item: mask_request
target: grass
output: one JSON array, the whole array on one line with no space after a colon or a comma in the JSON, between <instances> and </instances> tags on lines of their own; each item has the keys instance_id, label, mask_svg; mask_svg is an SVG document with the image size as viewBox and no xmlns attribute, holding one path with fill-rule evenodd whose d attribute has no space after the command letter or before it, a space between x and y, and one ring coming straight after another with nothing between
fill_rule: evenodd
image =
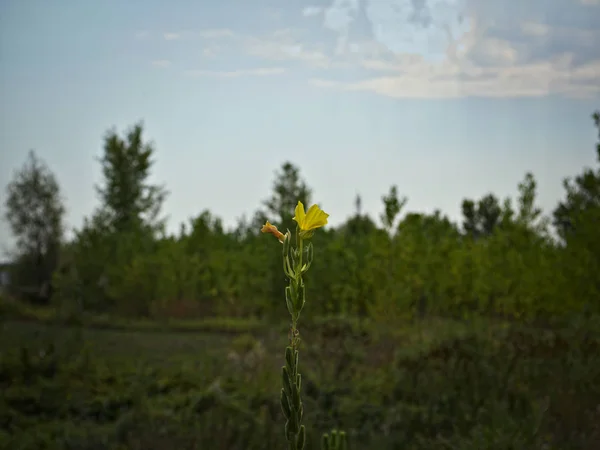
<instances>
[{"instance_id":1,"label":"grass","mask_svg":"<svg viewBox=\"0 0 600 450\"><path fill-rule=\"evenodd\" d=\"M197 321L114 321L107 317L89 317L80 323L62 324L56 312L31 310L7 313L5 306L0 333L0 387L5 395L0 401L0 448L38 449L245 449L283 448L279 403L279 371L287 338L285 323L274 327L256 320L216 319ZM438 319L386 328L363 320L330 317L304 321L300 361L310 449L316 448L321 433L337 426L347 430L356 449L531 449L592 450L600 438L600 335L597 327L541 331L478 320L467 323Z\"/></svg>"},{"instance_id":2,"label":"grass","mask_svg":"<svg viewBox=\"0 0 600 450\"><path fill-rule=\"evenodd\" d=\"M51 306L41 307L28 305L18 302L0 298L0 319L25 321L45 324L74 325L82 325L87 328L119 330L130 330L154 332L164 331L169 332L202 332L239 333L256 331L265 327L265 323L255 318L215 317L210 317L199 319L167 319L159 321L151 319L138 318L132 319L112 316L107 314L83 314L78 317L64 316L59 309Z\"/></svg>"}]
</instances>

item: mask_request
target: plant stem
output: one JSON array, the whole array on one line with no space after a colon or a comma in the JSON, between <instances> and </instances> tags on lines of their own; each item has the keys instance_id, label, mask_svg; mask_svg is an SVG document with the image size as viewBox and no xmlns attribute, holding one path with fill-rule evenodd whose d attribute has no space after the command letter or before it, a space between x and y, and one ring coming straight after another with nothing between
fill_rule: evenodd
<instances>
[{"instance_id":1,"label":"plant stem","mask_svg":"<svg viewBox=\"0 0 600 450\"><path fill-rule=\"evenodd\" d=\"M303 239L300 238L298 228L296 230L296 244L299 252L298 259L298 263L295 272L296 277L291 282L296 284L296 292L299 292L297 288L300 286L302 279L302 273L301 273L303 261ZM297 328L297 323L299 314L298 311L294 311L294 314L292 314L292 337L291 344L293 349L296 350L296 346L297 342L296 337L298 333Z\"/></svg>"},{"instance_id":2,"label":"plant stem","mask_svg":"<svg viewBox=\"0 0 600 450\"><path fill-rule=\"evenodd\" d=\"M292 317L290 344L292 351L292 355L296 355L298 350L298 335L297 324L299 317L299 312L298 308L300 304L301 298L300 286L302 283L303 246L303 239L300 239L298 227L296 230L296 246L299 252L297 264L294 270L294 277L290 281L290 285L293 285L296 295L293 300L294 304L294 309L291 315ZM299 450L297 441L300 431L297 431L294 437L288 441L289 450ZM294 388L299 387L297 384L298 369L297 364L294 364L294 368L290 376ZM301 419L300 414L301 409L296 411L298 415L298 420L297 425L299 428ZM295 409L295 405L291 407ZM290 405L292 402L290 398ZM305 446L301 444L302 448ZM289 440L291 438L287 436Z\"/></svg>"}]
</instances>

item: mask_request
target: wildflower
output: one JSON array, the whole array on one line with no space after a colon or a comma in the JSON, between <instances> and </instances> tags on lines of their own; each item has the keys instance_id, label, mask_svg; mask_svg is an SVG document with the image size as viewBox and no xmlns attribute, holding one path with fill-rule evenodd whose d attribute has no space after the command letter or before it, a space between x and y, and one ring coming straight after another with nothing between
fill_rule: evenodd
<instances>
[{"instance_id":1,"label":"wildflower","mask_svg":"<svg viewBox=\"0 0 600 450\"><path fill-rule=\"evenodd\" d=\"M291 249L291 234L289 229L285 235L267 221L260 231L264 233L270 233L277 237L279 241L283 243L283 262L284 272L289 280L289 284L285 289L285 297L287 309L291 316L292 321L289 335L290 345L286 347L285 356L286 363L281 370L283 388L281 389L280 402L286 421L284 430L289 449L303 450L306 440L306 434L305 425L301 424L304 410L300 396L301 386L301 376L298 370L299 353L298 346L300 340L297 325L300 314L305 304L305 285L302 277L307 272L311 265L313 257L312 242L303 243L312 236L315 230L326 225L329 215L323 211L316 205L311 206L306 214L303 203L298 201L293 219L297 222L297 237L296 244L298 248ZM324 440L328 448L339 448L337 444L333 447L329 447L329 436L325 435ZM338 435L332 432L332 438L334 442L338 443ZM345 435L339 434L340 438L345 442Z\"/></svg>"},{"instance_id":2,"label":"wildflower","mask_svg":"<svg viewBox=\"0 0 600 450\"><path fill-rule=\"evenodd\" d=\"M313 204L305 214L304 205L299 200L295 210L295 215L293 218L297 223L300 230L300 235L306 239L311 237L315 229L320 228L326 225L329 215L320 209L318 205Z\"/></svg>"},{"instance_id":3,"label":"wildflower","mask_svg":"<svg viewBox=\"0 0 600 450\"><path fill-rule=\"evenodd\" d=\"M279 231L276 226L270 224L268 220L265 225L261 228L261 232L264 233L268 233L273 234L282 244L284 240L284 234Z\"/></svg>"}]
</instances>

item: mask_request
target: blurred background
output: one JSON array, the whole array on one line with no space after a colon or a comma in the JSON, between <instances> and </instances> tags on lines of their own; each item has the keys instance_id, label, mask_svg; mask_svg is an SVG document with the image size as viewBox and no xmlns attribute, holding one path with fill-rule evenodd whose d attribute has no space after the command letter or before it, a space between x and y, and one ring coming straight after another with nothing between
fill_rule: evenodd
<instances>
[{"instance_id":1,"label":"blurred background","mask_svg":"<svg viewBox=\"0 0 600 450\"><path fill-rule=\"evenodd\" d=\"M0 449L276 449L285 446L279 394L289 320L285 302L280 243L259 231L267 219L281 230L294 229L293 214L297 200L330 213L329 224L314 235L314 263L306 277L307 302L300 321L300 367L309 449L318 449L321 434L335 428L347 431L352 449L501 449L592 450L600 448L600 33L599 0L515 1L467 0L195 1L2 1L0 8L0 328Z\"/></svg>"}]
</instances>

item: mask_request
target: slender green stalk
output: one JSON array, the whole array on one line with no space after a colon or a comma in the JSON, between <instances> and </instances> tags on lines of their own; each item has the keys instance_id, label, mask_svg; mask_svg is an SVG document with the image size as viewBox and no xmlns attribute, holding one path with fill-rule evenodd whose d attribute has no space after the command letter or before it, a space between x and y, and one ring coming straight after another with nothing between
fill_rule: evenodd
<instances>
[{"instance_id":1,"label":"slender green stalk","mask_svg":"<svg viewBox=\"0 0 600 450\"><path fill-rule=\"evenodd\" d=\"M306 442L306 432L305 427L302 423L303 413L303 405L301 399L301 376L298 370L299 352L299 341L298 321L305 302L305 285L302 277L308 270L312 262L313 252L310 240L315 230L327 224L328 214L324 213L318 206L313 204L306 214L302 202L297 203L294 220L298 223L295 235L295 249L291 244L292 237L289 230L285 235L268 222L262 227L262 232L273 234L283 245L283 262L284 272L289 281L288 285L285 289L286 306L291 317L289 343L285 351L285 364L281 370L282 386L280 400L282 410L286 419L285 428L285 434L288 445L288 450L303 450ZM306 262L303 260L306 253Z\"/></svg>"},{"instance_id":2,"label":"slender green stalk","mask_svg":"<svg viewBox=\"0 0 600 450\"><path fill-rule=\"evenodd\" d=\"M304 286L302 278L303 268L303 241L297 230L296 235L296 249L290 249L289 241L291 237L289 231L284 238L284 268L287 268L286 273L289 280L289 285L286 289L286 302L292 319L289 338L290 341L285 353L286 364L282 369L282 377L283 387L281 391L281 407L286 418L285 433L289 450L303 450L306 439L305 427L301 423L303 415L303 405L300 397L301 387L301 376L298 370L298 363L299 355L298 348L299 340L298 321L301 309L304 305Z\"/></svg>"},{"instance_id":3,"label":"slender green stalk","mask_svg":"<svg viewBox=\"0 0 600 450\"><path fill-rule=\"evenodd\" d=\"M347 450L348 447L346 434L344 431L340 431L333 429L330 434L326 433L322 435L321 446L322 450Z\"/></svg>"}]
</instances>

